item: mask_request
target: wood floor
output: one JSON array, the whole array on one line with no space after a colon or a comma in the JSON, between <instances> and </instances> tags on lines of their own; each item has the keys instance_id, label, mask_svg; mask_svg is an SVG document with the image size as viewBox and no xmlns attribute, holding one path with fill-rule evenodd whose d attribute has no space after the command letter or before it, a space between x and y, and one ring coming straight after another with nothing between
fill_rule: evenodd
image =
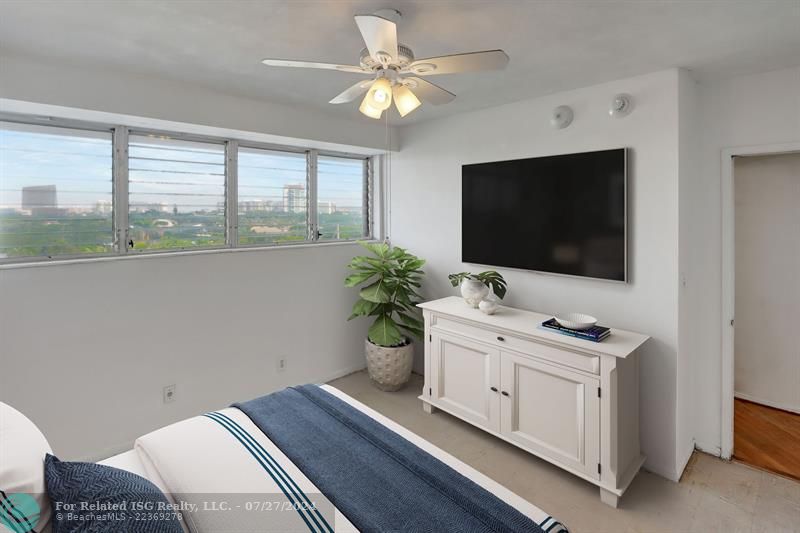
<instances>
[{"instance_id":1,"label":"wood floor","mask_svg":"<svg viewBox=\"0 0 800 533\"><path fill-rule=\"evenodd\" d=\"M734 457L742 462L800 480L800 415L735 398L734 411Z\"/></svg>"}]
</instances>

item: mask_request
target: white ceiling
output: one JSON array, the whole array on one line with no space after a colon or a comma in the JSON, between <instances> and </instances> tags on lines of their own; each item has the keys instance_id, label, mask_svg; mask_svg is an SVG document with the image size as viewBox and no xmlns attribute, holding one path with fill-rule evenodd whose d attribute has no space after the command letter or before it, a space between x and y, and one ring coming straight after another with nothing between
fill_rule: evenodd
<instances>
[{"instance_id":1,"label":"white ceiling","mask_svg":"<svg viewBox=\"0 0 800 533\"><path fill-rule=\"evenodd\" d=\"M93 66L189 82L227 93L287 104L302 104L349 116L357 115L356 104L328 105L327 101L360 78L355 75L332 71L266 68L258 62L265 57L356 64L362 42L352 16L391 6L404 13L398 29L400 41L411 46L418 58L502 47L512 59L505 71L474 74L446 75L428 78L459 95L453 103L437 107L428 105L403 120L404 124L673 67L689 67L700 80L800 65L800 0L540 1L508 0L375 1L211 0L92 1L72 0L4 0L0 2L0 49L7 53L40 57L66 65Z\"/></svg>"}]
</instances>

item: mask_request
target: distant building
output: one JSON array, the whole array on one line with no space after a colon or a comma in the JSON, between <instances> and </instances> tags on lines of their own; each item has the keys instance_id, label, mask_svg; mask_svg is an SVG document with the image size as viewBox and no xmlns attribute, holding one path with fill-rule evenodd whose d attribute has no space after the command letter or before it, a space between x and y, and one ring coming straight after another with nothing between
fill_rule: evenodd
<instances>
[{"instance_id":1,"label":"distant building","mask_svg":"<svg viewBox=\"0 0 800 533\"><path fill-rule=\"evenodd\" d=\"M56 185L45 185L43 186L28 186L22 188L22 209L28 211L34 216L56 216L62 213L57 206L57 192Z\"/></svg>"},{"instance_id":2,"label":"distant building","mask_svg":"<svg viewBox=\"0 0 800 533\"><path fill-rule=\"evenodd\" d=\"M320 213L329 214L333 214L337 212L336 204L330 201L325 202L321 202L318 207Z\"/></svg>"},{"instance_id":3,"label":"distant building","mask_svg":"<svg viewBox=\"0 0 800 533\"><path fill-rule=\"evenodd\" d=\"M253 212L274 211L275 209L273 202L269 200L265 200L257 199L258 200L240 201L239 204L239 212Z\"/></svg>"},{"instance_id":4,"label":"distant building","mask_svg":"<svg viewBox=\"0 0 800 533\"><path fill-rule=\"evenodd\" d=\"M130 212L140 213L155 212L164 213L168 213L172 212L172 206L166 203L132 203L130 207Z\"/></svg>"},{"instance_id":5,"label":"distant building","mask_svg":"<svg viewBox=\"0 0 800 533\"><path fill-rule=\"evenodd\" d=\"M112 202L105 200L98 200L95 204L94 212L101 215L110 214L112 211Z\"/></svg>"},{"instance_id":6,"label":"distant building","mask_svg":"<svg viewBox=\"0 0 800 533\"><path fill-rule=\"evenodd\" d=\"M305 188L303 184L286 184L283 189L283 210L286 212L304 212L306 207Z\"/></svg>"}]
</instances>

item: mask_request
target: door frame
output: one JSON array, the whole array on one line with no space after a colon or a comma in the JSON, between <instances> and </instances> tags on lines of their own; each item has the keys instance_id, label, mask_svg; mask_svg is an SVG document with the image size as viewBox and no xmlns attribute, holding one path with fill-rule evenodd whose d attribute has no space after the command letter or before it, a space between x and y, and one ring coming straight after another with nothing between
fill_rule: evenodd
<instances>
[{"instance_id":1,"label":"door frame","mask_svg":"<svg viewBox=\"0 0 800 533\"><path fill-rule=\"evenodd\" d=\"M721 441L720 454L723 459L730 459L733 453L734 431L733 419L734 415L734 365L735 269L734 156L745 156L777 155L787 153L800 152L800 142L724 148L721 152L721 286L721 360Z\"/></svg>"}]
</instances>

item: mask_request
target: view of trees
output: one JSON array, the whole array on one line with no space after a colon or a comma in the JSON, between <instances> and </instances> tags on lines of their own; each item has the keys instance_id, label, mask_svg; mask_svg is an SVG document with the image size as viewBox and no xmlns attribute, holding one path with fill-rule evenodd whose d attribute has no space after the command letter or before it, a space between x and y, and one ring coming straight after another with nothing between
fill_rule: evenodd
<instances>
[{"instance_id":1,"label":"view of trees","mask_svg":"<svg viewBox=\"0 0 800 533\"><path fill-rule=\"evenodd\" d=\"M117 251L113 223L112 186L112 140L109 131L90 131L22 124L0 123L0 257L36 257L112 253ZM226 245L224 144L211 142L185 141L162 136L131 135L129 145L129 241L133 241L133 250L186 249ZM309 239L306 181L306 156L304 152L283 152L252 148L239 148L238 240L241 245L270 245ZM363 237L363 201L364 171L363 160L320 155L317 172L319 240L357 239Z\"/></svg>"}]
</instances>

